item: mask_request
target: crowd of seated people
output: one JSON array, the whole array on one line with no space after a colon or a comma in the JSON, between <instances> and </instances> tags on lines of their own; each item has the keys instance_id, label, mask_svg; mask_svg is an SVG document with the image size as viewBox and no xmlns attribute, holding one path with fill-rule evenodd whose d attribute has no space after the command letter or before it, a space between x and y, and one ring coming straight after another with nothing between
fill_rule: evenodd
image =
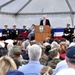
<instances>
[{"instance_id":1,"label":"crowd of seated people","mask_svg":"<svg viewBox=\"0 0 75 75\"><path fill-rule=\"evenodd\" d=\"M0 67L4 69L0 69L0 72L4 74L2 75L8 75L12 74L17 75L20 73L22 73L24 75L28 74L30 75L32 74L37 75L41 74L39 75L47 75L51 74L50 75L54 74L55 75L59 72L64 68L68 68L68 64L71 68L71 65L74 69L74 63L75 65L74 61L70 60L72 58L74 60L75 60L74 56L74 52L73 52L66 52L70 50L71 51L72 51L73 48L73 51L74 51L75 47L72 46L75 46L75 43L75 42L67 43L68 39L66 42L66 39L62 38L61 40L55 39L54 39L47 37L44 41L40 42L38 42L34 39L35 40L31 40L27 39L23 41L21 40L17 40L11 43L11 41L6 44L5 41L3 41L0 42ZM6 63L6 68L1 65L5 65ZM1 42L4 43L2 45L1 43ZM63 61L65 63L62 63ZM62 64L60 65L61 62ZM72 65L73 62L73 67ZM57 69L60 68L59 70ZM2 63L3 62L5 63Z\"/></svg>"},{"instance_id":2,"label":"crowd of seated people","mask_svg":"<svg viewBox=\"0 0 75 75\"><path fill-rule=\"evenodd\" d=\"M10 38L7 37L8 36L3 36L1 37L6 37L4 40L3 38L0 42L0 69L1 67L0 71L1 75L58 75L62 72L64 72L63 69L65 70L67 67L67 69L71 68L70 70L74 69L75 67L75 41L71 42L70 40L63 38L59 40L57 39L55 39L48 37L43 41L42 42L38 42L34 37L31 41L30 39L32 38L26 39L24 40L25 36L24 38L21 38L23 34L22 33L28 32L27 36L29 35L30 37L30 35L33 36L35 34L33 33L33 35L32 34L31 29L28 31L26 28L26 26L23 26L23 31L22 29L21 34L16 27L16 25L14 25L12 30L10 34L12 33L16 33L16 36L12 38L13 42L12 43L10 39L8 43L7 44L5 40ZM36 29L33 27L36 25L32 25L31 27L33 32ZM5 26L6 30L8 29L7 26ZM7 35L7 33L3 33L5 32L2 33ZM13 38L17 38L16 37L20 39L15 39ZM65 74L66 73L62 74L65 75Z\"/></svg>"}]
</instances>

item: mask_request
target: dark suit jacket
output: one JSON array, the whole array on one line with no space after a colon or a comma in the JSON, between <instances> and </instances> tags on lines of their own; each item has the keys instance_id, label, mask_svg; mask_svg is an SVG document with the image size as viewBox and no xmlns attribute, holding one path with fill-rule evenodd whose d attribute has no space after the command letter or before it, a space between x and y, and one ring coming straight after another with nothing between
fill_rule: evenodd
<instances>
[{"instance_id":1,"label":"dark suit jacket","mask_svg":"<svg viewBox=\"0 0 75 75\"><path fill-rule=\"evenodd\" d=\"M46 20L46 25L49 25L50 27L50 22L47 18ZM43 25L43 20L41 20L40 23L40 25Z\"/></svg>"},{"instance_id":2,"label":"dark suit jacket","mask_svg":"<svg viewBox=\"0 0 75 75\"><path fill-rule=\"evenodd\" d=\"M18 37L19 33L19 30L18 29L14 30L14 28L11 33L11 34L12 39L16 39L14 38Z\"/></svg>"},{"instance_id":3,"label":"dark suit jacket","mask_svg":"<svg viewBox=\"0 0 75 75\"><path fill-rule=\"evenodd\" d=\"M7 34L5 35L10 36L10 30L9 29L5 30L7 29L3 29L2 34Z\"/></svg>"},{"instance_id":4,"label":"dark suit jacket","mask_svg":"<svg viewBox=\"0 0 75 75\"><path fill-rule=\"evenodd\" d=\"M73 32L72 28L65 28L64 30L64 34L68 34L72 35L73 33Z\"/></svg>"}]
</instances>

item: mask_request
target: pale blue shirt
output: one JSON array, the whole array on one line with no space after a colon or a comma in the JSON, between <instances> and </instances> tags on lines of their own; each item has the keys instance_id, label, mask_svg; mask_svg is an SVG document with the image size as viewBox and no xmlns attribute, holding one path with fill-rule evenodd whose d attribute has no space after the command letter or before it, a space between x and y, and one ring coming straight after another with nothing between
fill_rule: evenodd
<instances>
[{"instance_id":1,"label":"pale blue shirt","mask_svg":"<svg viewBox=\"0 0 75 75\"><path fill-rule=\"evenodd\" d=\"M60 71L62 69L68 68L68 66L66 62L66 60L62 60L64 61L59 62L56 67L52 75L56 75L56 73Z\"/></svg>"},{"instance_id":2,"label":"pale blue shirt","mask_svg":"<svg viewBox=\"0 0 75 75\"><path fill-rule=\"evenodd\" d=\"M26 75L39 75L41 70L44 66L39 63L41 62L35 61L29 61L29 63L25 65L20 67L18 70L22 72Z\"/></svg>"}]
</instances>

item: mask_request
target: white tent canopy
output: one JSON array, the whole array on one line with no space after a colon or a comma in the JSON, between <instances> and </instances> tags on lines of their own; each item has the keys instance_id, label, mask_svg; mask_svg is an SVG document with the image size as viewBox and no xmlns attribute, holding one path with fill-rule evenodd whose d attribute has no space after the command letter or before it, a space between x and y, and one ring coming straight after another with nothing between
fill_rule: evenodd
<instances>
[{"instance_id":1,"label":"white tent canopy","mask_svg":"<svg viewBox=\"0 0 75 75\"><path fill-rule=\"evenodd\" d=\"M34 24L39 25L40 20L41 20L43 15L46 14L48 19L50 20L52 27L56 28L58 28L56 27L61 28L66 26L66 23L70 23L72 28L75 23L75 0L0 0L0 24L2 29L4 26L4 24L8 24L11 29L14 23L15 24L16 24L18 28L22 28L23 25L27 25L25 26L30 27L30 25L34 23Z\"/></svg>"}]
</instances>

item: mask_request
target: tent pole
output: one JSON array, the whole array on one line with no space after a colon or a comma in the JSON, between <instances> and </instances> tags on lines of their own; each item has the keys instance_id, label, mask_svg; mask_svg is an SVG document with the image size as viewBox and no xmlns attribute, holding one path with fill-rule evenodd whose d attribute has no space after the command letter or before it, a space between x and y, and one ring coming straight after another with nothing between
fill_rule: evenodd
<instances>
[{"instance_id":1,"label":"tent pole","mask_svg":"<svg viewBox=\"0 0 75 75\"><path fill-rule=\"evenodd\" d=\"M65 0L70 10L71 21L72 23L72 28L74 25L74 14L73 16L74 13L72 8L68 0Z\"/></svg>"}]
</instances>

